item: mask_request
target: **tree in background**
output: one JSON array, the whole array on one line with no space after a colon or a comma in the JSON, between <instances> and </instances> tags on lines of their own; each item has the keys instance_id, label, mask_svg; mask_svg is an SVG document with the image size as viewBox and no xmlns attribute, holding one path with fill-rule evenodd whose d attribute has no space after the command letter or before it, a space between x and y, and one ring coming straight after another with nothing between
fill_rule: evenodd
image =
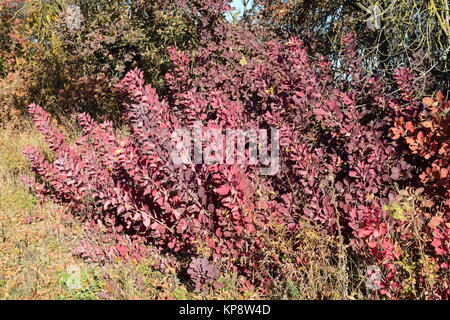
<instances>
[{"instance_id":1,"label":"tree in background","mask_svg":"<svg viewBox=\"0 0 450 320\"><path fill-rule=\"evenodd\" d=\"M206 32L201 20L207 12L198 4L192 8L199 8L199 14L186 4L164 0L152 1L145 0L131 1L116 0L110 1L23 0L19 1L1 0L0 5L2 31L0 49L0 81L7 84L18 83L19 88L3 85L2 93L10 99L2 100L9 110L25 110L25 106L32 101L37 101L53 113L64 113L68 111L84 111L111 116L117 115L121 104L113 87L131 68L138 67L145 71L146 77L158 90L163 90L162 80L170 61L167 49L170 45L180 49L195 48L199 33ZM68 5L79 5L81 14L81 28L69 28L66 22L66 13Z\"/></svg>"},{"instance_id":2,"label":"tree in background","mask_svg":"<svg viewBox=\"0 0 450 320\"><path fill-rule=\"evenodd\" d=\"M254 2L246 15L246 19L254 19L275 30L278 35L285 39L291 36L298 36L316 45L314 50L333 57L339 50L340 40L344 34L350 31L357 34L365 57L365 64L369 69L388 74L392 77L395 69L402 65L407 65L420 74L422 79L430 72L441 81L448 81L450 36L450 13L448 0L392 0L368 1L346 0L337 1L333 0L264 0ZM380 25L374 25L368 29L367 19L373 18L378 12Z\"/></svg>"}]
</instances>

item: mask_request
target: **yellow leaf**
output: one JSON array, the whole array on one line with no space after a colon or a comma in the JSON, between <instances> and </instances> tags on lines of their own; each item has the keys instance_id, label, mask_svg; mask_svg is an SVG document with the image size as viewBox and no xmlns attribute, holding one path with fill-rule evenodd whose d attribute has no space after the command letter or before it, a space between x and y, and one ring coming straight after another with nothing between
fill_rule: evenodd
<instances>
[{"instance_id":1,"label":"yellow leaf","mask_svg":"<svg viewBox=\"0 0 450 320\"><path fill-rule=\"evenodd\" d=\"M423 97L422 103L423 101L423 104L429 107L430 105L431 107L434 101L432 98L428 97L424 98Z\"/></svg>"},{"instance_id":2,"label":"yellow leaf","mask_svg":"<svg viewBox=\"0 0 450 320\"><path fill-rule=\"evenodd\" d=\"M431 128L433 125L431 121L425 121L421 123L423 124L422 125L426 128Z\"/></svg>"}]
</instances>

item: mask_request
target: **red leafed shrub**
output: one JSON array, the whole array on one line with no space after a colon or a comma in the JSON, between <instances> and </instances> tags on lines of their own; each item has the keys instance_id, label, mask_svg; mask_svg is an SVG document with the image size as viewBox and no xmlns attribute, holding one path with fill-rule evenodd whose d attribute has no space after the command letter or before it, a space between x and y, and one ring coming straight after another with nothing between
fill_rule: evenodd
<instances>
[{"instance_id":1,"label":"red leafed shrub","mask_svg":"<svg viewBox=\"0 0 450 320\"><path fill-rule=\"evenodd\" d=\"M238 27L219 24L213 33L206 35L198 50L191 55L171 48L172 72L166 75L168 94L160 98L151 86L145 84L142 72L133 69L117 87L127 99L126 114L130 131L124 135L118 134L110 122L98 123L85 113L78 118L84 134L71 144L67 143L42 108L32 104L29 110L37 127L44 135L57 160L49 163L38 150L28 149L24 152L37 176L34 187L40 195L50 195L89 219L102 222L110 231L124 232L181 257L195 257L189 271L198 288L218 278L214 266L246 276L246 285L257 284L263 294L268 294L280 283L301 281L301 269L315 262L301 249L307 245L302 234L305 223L314 225L325 234L338 238L341 248L364 269L370 265L379 266L383 275L378 290L380 294L392 297L408 297L412 295L439 298L448 298L448 264L448 207L439 207L439 223L433 232L433 243L418 241L422 234L430 231L427 225L416 225L423 212L432 213L418 204L420 192L405 192L423 186L425 195L448 197L448 191L429 191L448 186L444 168L448 168L447 154L440 156L448 147L448 120L443 124L434 117L418 131L409 125L402 131L405 118L420 119L421 105L409 89L411 75L398 74L402 95L396 97L382 79L366 74L361 66L352 34L344 37L340 71L334 71L325 57L310 54L307 47L297 38L286 43L257 41L254 35ZM185 164L176 166L169 160L173 145L169 135L176 129L191 126L196 119L202 121L204 128L250 129L274 127L280 130L280 170L274 176L260 176L258 167L226 164ZM400 141L391 139L390 131L397 124L398 137L408 133L406 143L412 145L417 137L409 134L425 132L436 146L428 160L419 147L411 150L432 163L419 178L416 173L414 159ZM411 275L411 268L423 269L430 264L434 277L443 281L428 281L426 269ZM427 293L417 293L423 282ZM436 255L428 250L433 246L440 250ZM438 96L438 105L448 107ZM406 114L398 118L399 109ZM421 264L408 265L419 259Z\"/></svg>"},{"instance_id":2,"label":"red leafed shrub","mask_svg":"<svg viewBox=\"0 0 450 320\"><path fill-rule=\"evenodd\" d=\"M391 129L394 139L401 139L407 146L411 154L420 159L420 184L424 189L429 198L426 205L432 210L424 215L429 221L428 225L432 234L432 243L437 255L447 257L450 252L450 133L450 101L445 101L442 92L437 92L434 98L428 97L424 98L422 103L417 102L420 106L419 112L410 114L398 110L398 116L395 126Z\"/></svg>"}]
</instances>

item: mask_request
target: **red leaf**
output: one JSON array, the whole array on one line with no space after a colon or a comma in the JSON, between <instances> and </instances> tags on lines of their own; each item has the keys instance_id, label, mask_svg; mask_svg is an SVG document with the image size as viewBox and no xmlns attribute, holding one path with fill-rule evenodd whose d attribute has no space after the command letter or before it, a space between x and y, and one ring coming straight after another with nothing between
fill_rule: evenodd
<instances>
[{"instance_id":1,"label":"red leaf","mask_svg":"<svg viewBox=\"0 0 450 320\"><path fill-rule=\"evenodd\" d=\"M227 185L223 185L218 188L214 189L215 192L220 195L226 195L230 192L230 188Z\"/></svg>"},{"instance_id":2,"label":"red leaf","mask_svg":"<svg viewBox=\"0 0 450 320\"><path fill-rule=\"evenodd\" d=\"M117 243L116 248L117 250L121 256L125 257L127 254L127 248L125 246L118 244Z\"/></svg>"},{"instance_id":3,"label":"red leaf","mask_svg":"<svg viewBox=\"0 0 450 320\"><path fill-rule=\"evenodd\" d=\"M326 112L325 110L321 108L316 108L318 109L314 109L313 111L315 115L322 116L327 113Z\"/></svg>"},{"instance_id":4,"label":"red leaf","mask_svg":"<svg viewBox=\"0 0 450 320\"><path fill-rule=\"evenodd\" d=\"M356 171L350 171L349 174L350 177L357 177L358 175Z\"/></svg>"}]
</instances>

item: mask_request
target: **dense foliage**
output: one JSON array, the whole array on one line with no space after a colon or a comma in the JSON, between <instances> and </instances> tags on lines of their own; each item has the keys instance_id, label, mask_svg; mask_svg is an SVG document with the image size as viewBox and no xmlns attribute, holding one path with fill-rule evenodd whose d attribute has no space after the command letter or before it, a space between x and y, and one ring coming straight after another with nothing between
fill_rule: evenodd
<instances>
[{"instance_id":1,"label":"dense foliage","mask_svg":"<svg viewBox=\"0 0 450 320\"><path fill-rule=\"evenodd\" d=\"M243 21L233 23L224 18L229 1L215 0L177 1L79 1L84 20L81 29L69 29L64 20L65 1L3 1L0 62L2 114L27 106L36 129L45 137L50 153L32 147L23 151L35 174L22 179L42 199L51 199L66 206L75 214L113 237L125 234L136 242L129 248L117 249L120 255L139 259L143 254L142 243L156 249L168 259L158 267L174 270L180 277L189 279L198 293L222 288L221 275L229 272L238 275L242 292L251 289L266 297L294 297L307 284L315 287L315 298L353 298L357 291L369 298L408 298L448 299L450 294L449 260L450 248L450 141L449 115L450 107L444 81L420 72L428 67L420 52L413 55L420 67L411 69L394 59L388 61L394 72L377 72L378 62L371 65L359 34L346 30L361 31L342 19L333 29L339 31L326 51L317 47L325 41L316 33L328 19L326 1L300 2L319 9L308 34L297 30L298 25L270 19L269 8L292 10L285 14L292 18L295 6L281 6L279 2L264 3L243 15ZM279 145L280 169L263 176L257 164L203 163L172 163L171 153L176 146L172 133L180 128L196 130L203 138L203 149L212 141L207 129L278 129L280 141L270 140L269 151ZM68 136L53 117L62 118L75 114L81 129ZM87 242L75 250L81 256L95 261L97 249Z\"/></svg>"},{"instance_id":2,"label":"dense foliage","mask_svg":"<svg viewBox=\"0 0 450 320\"><path fill-rule=\"evenodd\" d=\"M295 238L305 221L319 226L329 234L338 234L348 251L367 266L373 264L382 268L383 278L379 293L388 297L413 296L444 298L448 297L448 206L440 201L448 194L446 151L448 147L447 103L439 93L437 102L427 99L425 104L439 106L430 116L445 118L429 125L432 131L419 130L416 137L403 136L410 149L390 135L407 119L407 130L424 124L418 120L425 105L415 98L411 82L414 77L406 68L398 71L398 95L392 94L381 79L366 74L361 67L353 34L344 36L342 54L344 76L338 79L331 77L330 64L323 56L308 58L308 50L300 40L293 38L286 42L259 42L249 33L234 26L221 25L216 28L216 38L207 35L192 58L175 49L170 49L173 70L165 76L170 92L159 98L155 89L145 83L142 72L136 69L127 74L117 87L128 97L126 117L130 126L130 135L120 136L110 122L98 123L85 113L78 116L84 134L72 144L67 143L42 108L32 104L29 110L38 128L45 136L57 159L49 163L38 150L27 150L26 154L39 178L33 186L41 195L50 195L90 218L103 222L111 231L128 232L162 249L195 257L208 258L218 266L240 273L269 294L276 282L294 276L286 271L280 256L268 260L265 251L271 240L278 236L275 226L282 227L289 237ZM181 127L190 127L198 118L203 121L204 128L279 128L281 133L281 170L274 176L259 176L257 167L223 164L193 164L174 166L170 160L170 133ZM426 134L436 147L433 155L417 167L413 155L422 151L413 147ZM194 280L211 278L208 264L202 260L201 265L193 269ZM299 268L309 262L294 254L300 243L293 243L293 263ZM425 172L418 178L416 171L425 166ZM434 181L436 169L443 180ZM204 269L206 274L200 278L199 271Z\"/></svg>"}]
</instances>

